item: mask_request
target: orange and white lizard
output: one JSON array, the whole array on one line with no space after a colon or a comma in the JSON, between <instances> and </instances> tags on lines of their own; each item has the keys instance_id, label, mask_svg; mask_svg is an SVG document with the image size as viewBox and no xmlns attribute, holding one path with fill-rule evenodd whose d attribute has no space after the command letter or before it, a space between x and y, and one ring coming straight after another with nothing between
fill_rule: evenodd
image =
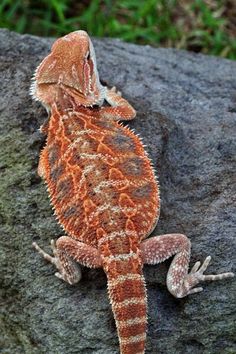
<instances>
[{"instance_id":1,"label":"orange and white lizard","mask_svg":"<svg viewBox=\"0 0 236 354\"><path fill-rule=\"evenodd\" d=\"M94 49L88 34L83 31L76 31L59 39L53 44L51 52L37 68L31 90L33 97L44 105L50 114L49 120L41 127L41 131L47 135L46 145L41 153L38 170L39 174L46 182L55 213L66 234L55 241L51 241L53 257L46 253L34 242L33 246L40 254L57 268L56 276L73 285L81 280L81 272L76 262L91 268L102 267L107 275L108 283L108 292L118 332L121 354L142 354L145 350L147 319L147 298L142 268L144 264L157 264L174 255L167 277L167 287L175 297L180 298L202 291L202 287L195 287L199 282L222 279L232 277L234 273L226 273L215 275L203 275L210 261L208 256L202 265L198 261L189 273L190 241L184 234L167 234L146 239L156 225L160 209L160 203L158 185L149 159L139 138L131 131L119 123L120 120L132 120L137 113L115 88L109 89L101 85L97 69Z\"/></svg>"}]
</instances>

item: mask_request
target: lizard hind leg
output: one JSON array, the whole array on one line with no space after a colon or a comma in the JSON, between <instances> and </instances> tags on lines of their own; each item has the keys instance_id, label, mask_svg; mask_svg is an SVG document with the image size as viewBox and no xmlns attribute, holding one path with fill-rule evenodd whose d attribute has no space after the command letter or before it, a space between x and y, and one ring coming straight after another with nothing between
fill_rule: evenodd
<instances>
[{"instance_id":1,"label":"lizard hind leg","mask_svg":"<svg viewBox=\"0 0 236 354\"><path fill-rule=\"evenodd\" d=\"M189 240L185 235L177 234L168 234L155 237L153 237L142 242L141 247L143 262L149 264L157 264L174 255L175 255L168 272L167 277L167 285L168 289L175 297L180 298L202 291L203 287L194 287L201 282L219 280L235 276L231 272L214 275L203 275L209 264L211 259L210 255L206 258L202 265L199 261L195 263L190 272L188 273L191 245Z\"/></svg>"},{"instance_id":2,"label":"lizard hind leg","mask_svg":"<svg viewBox=\"0 0 236 354\"><path fill-rule=\"evenodd\" d=\"M61 236L57 241L51 240L51 246L53 253L53 257L47 253L34 242L33 242L32 246L43 258L51 263L56 267L57 271L54 275L70 284L75 284L80 281L81 277L81 271L80 266L75 262L78 262L88 267L96 268L101 267L101 260L99 252L97 249L75 240L71 238L66 236Z\"/></svg>"}]
</instances>

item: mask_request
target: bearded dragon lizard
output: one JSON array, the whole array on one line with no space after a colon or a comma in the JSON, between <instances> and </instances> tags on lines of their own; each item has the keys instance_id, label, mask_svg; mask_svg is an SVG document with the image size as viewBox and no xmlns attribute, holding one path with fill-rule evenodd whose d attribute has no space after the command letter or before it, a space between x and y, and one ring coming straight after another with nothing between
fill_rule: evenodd
<instances>
[{"instance_id":1,"label":"bearded dragon lizard","mask_svg":"<svg viewBox=\"0 0 236 354\"><path fill-rule=\"evenodd\" d=\"M33 246L43 257L57 268L56 276L70 284L76 284L81 278L81 272L77 262L85 266L94 268L103 267L108 281L108 292L116 324L121 354L143 354L145 350L147 319L147 298L142 268L144 264L156 264L174 256L167 275L167 288L175 297L180 298L202 291L202 287L195 287L199 282L219 280L232 277L234 273L226 273L215 275L203 275L210 261L210 256L206 258L202 265L198 261L188 274L190 254L190 240L183 234L167 234L146 239L156 225L160 209L159 189L150 161L139 138L128 128L119 123L120 120L132 120L137 113L115 88L110 89L100 84L93 45L87 33L81 30L69 34L59 39L53 44L51 52L37 68L31 88L31 94L45 106L51 118L41 127L41 132L47 135L46 145L41 153L38 170L39 175L45 180L56 215L66 234L55 241L51 241L53 256L46 253L34 242Z\"/></svg>"}]
</instances>

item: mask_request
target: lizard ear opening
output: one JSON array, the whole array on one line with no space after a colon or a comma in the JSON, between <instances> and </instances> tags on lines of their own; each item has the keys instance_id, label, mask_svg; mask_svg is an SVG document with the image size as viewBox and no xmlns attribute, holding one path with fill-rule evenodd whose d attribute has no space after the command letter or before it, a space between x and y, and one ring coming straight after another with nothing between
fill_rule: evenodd
<instances>
[{"instance_id":1,"label":"lizard ear opening","mask_svg":"<svg viewBox=\"0 0 236 354\"><path fill-rule=\"evenodd\" d=\"M89 50L86 54L86 59L89 61L91 58Z\"/></svg>"}]
</instances>

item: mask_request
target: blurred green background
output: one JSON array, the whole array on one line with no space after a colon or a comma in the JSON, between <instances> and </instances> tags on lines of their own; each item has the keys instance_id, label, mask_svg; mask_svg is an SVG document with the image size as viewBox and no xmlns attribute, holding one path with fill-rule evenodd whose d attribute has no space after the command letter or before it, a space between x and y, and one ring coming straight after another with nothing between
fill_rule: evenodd
<instances>
[{"instance_id":1,"label":"blurred green background","mask_svg":"<svg viewBox=\"0 0 236 354\"><path fill-rule=\"evenodd\" d=\"M11 0L0 0L0 26L22 33L29 33L42 36L60 36L78 29L85 29L92 36L105 37L117 37L131 42L156 46L172 47L221 56L232 59L236 59L236 0L198 0L194 1L186 0L117 0L84 0L80 1L70 0L47 0L43 1Z\"/></svg>"}]
</instances>

